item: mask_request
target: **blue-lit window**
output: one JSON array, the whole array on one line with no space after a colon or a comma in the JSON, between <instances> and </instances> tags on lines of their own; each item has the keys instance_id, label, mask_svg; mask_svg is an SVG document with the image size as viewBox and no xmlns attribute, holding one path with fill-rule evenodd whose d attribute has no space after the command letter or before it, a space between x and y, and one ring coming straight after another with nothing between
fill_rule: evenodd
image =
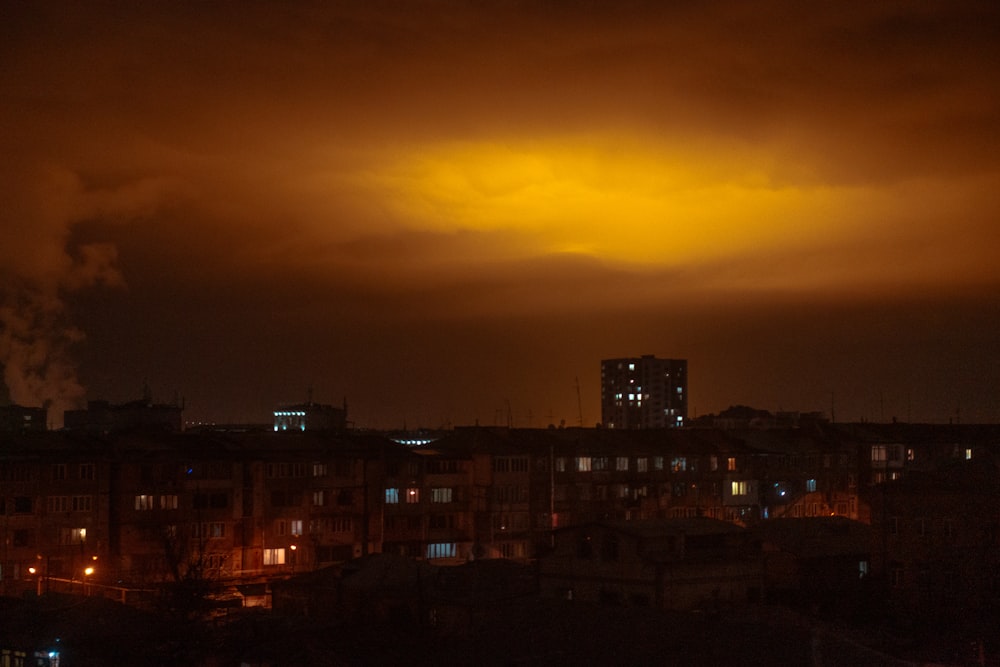
<instances>
[{"instance_id":1,"label":"blue-lit window","mask_svg":"<svg viewBox=\"0 0 1000 667\"><path fill-rule=\"evenodd\" d=\"M456 557L457 551L456 543L431 543L427 545L426 554L426 559L448 558L452 558Z\"/></svg>"},{"instance_id":2,"label":"blue-lit window","mask_svg":"<svg viewBox=\"0 0 1000 667\"><path fill-rule=\"evenodd\" d=\"M385 504L399 504L399 488L386 488L385 493Z\"/></svg>"}]
</instances>

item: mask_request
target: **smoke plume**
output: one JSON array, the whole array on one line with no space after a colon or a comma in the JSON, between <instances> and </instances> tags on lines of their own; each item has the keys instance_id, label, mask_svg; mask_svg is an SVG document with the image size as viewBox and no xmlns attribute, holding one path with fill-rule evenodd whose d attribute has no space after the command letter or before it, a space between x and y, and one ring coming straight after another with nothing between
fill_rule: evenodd
<instances>
[{"instance_id":1,"label":"smoke plume","mask_svg":"<svg viewBox=\"0 0 1000 667\"><path fill-rule=\"evenodd\" d=\"M72 348L86 337L69 319L65 300L77 291L98 286L119 287L125 284L117 265L117 249L109 243L70 244L72 228L83 220L125 221L149 213L158 198L158 188L145 181L108 188L86 188L77 174L64 169L36 168L7 174L16 186L0 190L0 208L3 219L0 228L0 363L11 400L18 405L47 408L49 426L62 426L63 411L81 406L87 393L78 378Z\"/></svg>"}]
</instances>

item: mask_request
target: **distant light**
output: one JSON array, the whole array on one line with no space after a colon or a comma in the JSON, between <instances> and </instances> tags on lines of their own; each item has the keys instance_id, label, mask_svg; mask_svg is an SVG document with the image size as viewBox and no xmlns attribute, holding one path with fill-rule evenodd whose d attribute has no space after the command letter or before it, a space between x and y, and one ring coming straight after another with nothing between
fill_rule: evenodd
<instances>
[{"instance_id":1,"label":"distant light","mask_svg":"<svg viewBox=\"0 0 1000 667\"><path fill-rule=\"evenodd\" d=\"M92 567L87 567L84 571L85 576L91 576L94 572L94 568Z\"/></svg>"}]
</instances>

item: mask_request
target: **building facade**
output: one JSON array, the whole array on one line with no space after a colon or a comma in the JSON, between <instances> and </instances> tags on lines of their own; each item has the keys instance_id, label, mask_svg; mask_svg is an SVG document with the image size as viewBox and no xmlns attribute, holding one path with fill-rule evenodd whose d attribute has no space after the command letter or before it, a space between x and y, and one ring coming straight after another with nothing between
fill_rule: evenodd
<instances>
[{"instance_id":1,"label":"building facade","mask_svg":"<svg viewBox=\"0 0 1000 667\"><path fill-rule=\"evenodd\" d=\"M601 377L602 423L606 428L629 429L672 428L685 426L688 418L688 408L687 361L680 359L659 359L649 354L636 358L607 359L601 361Z\"/></svg>"}]
</instances>

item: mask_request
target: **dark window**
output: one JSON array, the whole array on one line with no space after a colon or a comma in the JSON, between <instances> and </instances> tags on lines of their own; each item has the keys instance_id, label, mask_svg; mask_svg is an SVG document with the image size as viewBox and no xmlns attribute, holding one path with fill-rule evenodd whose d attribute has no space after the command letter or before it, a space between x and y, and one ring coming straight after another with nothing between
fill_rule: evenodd
<instances>
[{"instance_id":1,"label":"dark window","mask_svg":"<svg viewBox=\"0 0 1000 667\"><path fill-rule=\"evenodd\" d=\"M32 512L32 507L33 505L31 497L19 496L21 497L15 497L13 503L13 512L16 514L28 514Z\"/></svg>"},{"instance_id":2,"label":"dark window","mask_svg":"<svg viewBox=\"0 0 1000 667\"><path fill-rule=\"evenodd\" d=\"M608 536L604 541L602 548L602 556L603 560L613 562L618 560L619 554L619 544L616 536Z\"/></svg>"},{"instance_id":3,"label":"dark window","mask_svg":"<svg viewBox=\"0 0 1000 667\"><path fill-rule=\"evenodd\" d=\"M296 507L302 505L302 495L299 493L281 490L276 490L271 492L271 503L272 507Z\"/></svg>"},{"instance_id":4,"label":"dark window","mask_svg":"<svg viewBox=\"0 0 1000 667\"><path fill-rule=\"evenodd\" d=\"M320 562L337 562L349 560L353 557L353 549L352 545L336 545L330 546L325 545L317 547L317 560Z\"/></svg>"}]
</instances>

